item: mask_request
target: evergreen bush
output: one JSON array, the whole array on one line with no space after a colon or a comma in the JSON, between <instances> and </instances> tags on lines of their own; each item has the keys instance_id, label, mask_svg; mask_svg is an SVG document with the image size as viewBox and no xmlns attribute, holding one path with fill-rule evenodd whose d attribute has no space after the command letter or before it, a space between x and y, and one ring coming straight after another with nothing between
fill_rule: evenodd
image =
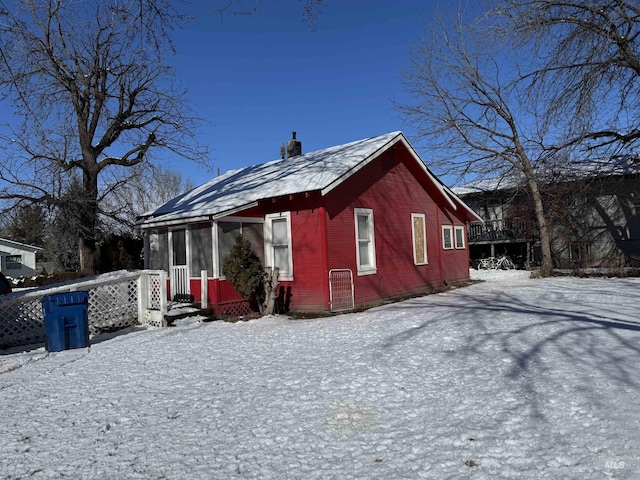
<instances>
[{"instance_id":1,"label":"evergreen bush","mask_svg":"<svg viewBox=\"0 0 640 480\"><path fill-rule=\"evenodd\" d=\"M263 268L260 260L253 250L250 242L239 235L236 240L229 253L225 258L223 264L222 273L226 278L243 297L247 301L253 305L262 306L264 294L263 277Z\"/></svg>"}]
</instances>

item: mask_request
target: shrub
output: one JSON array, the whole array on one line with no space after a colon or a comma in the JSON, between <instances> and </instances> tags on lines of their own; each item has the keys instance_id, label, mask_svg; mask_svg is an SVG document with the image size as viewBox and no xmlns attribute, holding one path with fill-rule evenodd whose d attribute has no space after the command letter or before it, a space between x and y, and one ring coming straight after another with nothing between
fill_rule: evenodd
<instances>
[{"instance_id":1,"label":"shrub","mask_svg":"<svg viewBox=\"0 0 640 480\"><path fill-rule=\"evenodd\" d=\"M226 278L243 297L247 301L254 305L261 305L263 300L263 294L264 290L262 280L263 268L260 260L253 250L250 242L244 239L242 235L239 235L236 240L229 253L224 259L222 271Z\"/></svg>"}]
</instances>

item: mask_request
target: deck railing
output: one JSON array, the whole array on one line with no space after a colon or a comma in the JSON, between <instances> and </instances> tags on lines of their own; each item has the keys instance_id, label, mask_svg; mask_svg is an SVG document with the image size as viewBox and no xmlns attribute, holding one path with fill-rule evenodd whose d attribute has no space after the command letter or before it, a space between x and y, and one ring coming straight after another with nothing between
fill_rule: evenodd
<instances>
[{"instance_id":1,"label":"deck railing","mask_svg":"<svg viewBox=\"0 0 640 480\"><path fill-rule=\"evenodd\" d=\"M508 219L504 220L489 220L482 224L471 224L469 227L469 242L477 242L502 240L533 239L538 237L538 233L536 225L534 221L513 220Z\"/></svg>"}]
</instances>

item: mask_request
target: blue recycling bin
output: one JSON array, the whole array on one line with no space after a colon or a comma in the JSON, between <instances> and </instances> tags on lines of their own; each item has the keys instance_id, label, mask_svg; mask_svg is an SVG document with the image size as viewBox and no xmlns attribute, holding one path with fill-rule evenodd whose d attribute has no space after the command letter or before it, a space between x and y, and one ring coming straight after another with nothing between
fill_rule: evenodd
<instances>
[{"instance_id":1,"label":"blue recycling bin","mask_svg":"<svg viewBox=\"0 0 640 480\"><path fill-rule=\"evenodd\" d=\"M88 310L88 292L79 291L45 295L41 301L43 310L46 335L46 349L51 352L56 352L69 349L89 347Z\"/></svg>"}]
</instances>

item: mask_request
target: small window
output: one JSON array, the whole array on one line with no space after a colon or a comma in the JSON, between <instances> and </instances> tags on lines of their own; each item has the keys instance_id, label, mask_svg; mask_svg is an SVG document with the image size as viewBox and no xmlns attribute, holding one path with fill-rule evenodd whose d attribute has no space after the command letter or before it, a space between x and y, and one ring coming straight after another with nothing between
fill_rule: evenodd
<instances>
[{"instance_id":1,"label":"small window","mask_svg":"<svg viewBox=\"0 0 640 480\"><path fill-rule=\"evenodd\" d=\"M412 222L412 237L413 243L414 265L424 265L428 263L427 258L426 228L425 221L425 214L411 214Z\"/></svg>"},{"instance_id":2,"label":"small window","mask_svg":"<svg viewBox=\"0 0 640 480\"><path fill-rule=\"evenodd\" d=\"M443 249L453 249L453 227L451 226L442 226L442 231Z\"/></svg>"},{"instance_id":3,"label":"small window","mask_svg":"<svg viewBox=\"0 0 640 480\"><path fill-rule=\"evenodd\" d=\"M354 211L355 224L356 244L357 269L359 275L375 274L377 272L376 267L375 240L374 233L373 210L369 209L356 208Z\"/></svg>"},{"instance_id":4,"label":"small window","mask_svg":"<svg viewBox=\"0 0 640 480\"><path fill-rule=\"evenodd\" d=\"M267 215L265 219L265 249L266 253L265 266L279 268L279 278L282 280L293 280L293 270L291 240L290 212L284 212L279 214Z\"/></svg>"},{"instance_id":5,"label":"small window","mask_svg":"<svg viewBox=\"0 0 640 480\"><path fill-rule=\"evenodd\" d=\"M7 270L18 270L22 269L22 256L20 255L9 255L5 257L5 265Z\"/></svg>"},{"instance_id":6,"label":"small window","mask_svg":"<svg viewBox=\"0 0 640 480\"><path fill-rule=\"evenodd\" d=\"M465 247L465 230L463 226L455 226L455 248L458 249L464 249Z\"/></svg>"}]
</instances>

